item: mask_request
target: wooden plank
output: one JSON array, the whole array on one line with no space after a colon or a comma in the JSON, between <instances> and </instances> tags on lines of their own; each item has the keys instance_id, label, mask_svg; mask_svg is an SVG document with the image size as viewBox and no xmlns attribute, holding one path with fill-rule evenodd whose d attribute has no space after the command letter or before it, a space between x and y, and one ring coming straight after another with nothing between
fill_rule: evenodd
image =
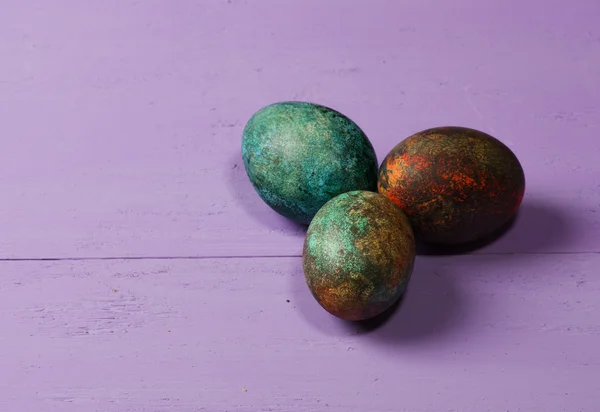
<instances>
[{"instance_id":1,"label":"wooden plank","mask_svg":"<svg viewBox=\"0 0 600 412\"><path fill-rule=\"evenodd\" d=\"M599 126L597 1L585 0L570 4L560 1L505 1L492 6L473 0L448 3L367 1L246 2L242 1L150 1L108 0L95 4L70 0L30 1L4 0L0 17L0 192L1 258L156 256L298 255L304 231L279 217L260 201L248 182L239 157L242 127L254 110L278 100L310 100L333 106L355 119L371 138L381 160L396 143L417 130L452 123L482 129L505 141L520 156L526 171L528 187L522 217L515 229L485 252L600 251Z\"/></svg>"},{"instance_id":2,"label":"wooden plank","mask_svg":"<svg viewBox=\"0 0 600 412\"><path fill-rule=\"evenodd\" d=\"M110 412L275 411L388 412L513 411L526 410L594 412L599 404L600 356L599 255L578 254L572 255L427 257L418 259L408 293L398 311L378 329L369 330L338 321L323 311L308 294L298 258L54 262L13 262L0 264L0 323L4 327L0 339L0 409L4 411L97 411Z\"/></svg>"}]
</instances>

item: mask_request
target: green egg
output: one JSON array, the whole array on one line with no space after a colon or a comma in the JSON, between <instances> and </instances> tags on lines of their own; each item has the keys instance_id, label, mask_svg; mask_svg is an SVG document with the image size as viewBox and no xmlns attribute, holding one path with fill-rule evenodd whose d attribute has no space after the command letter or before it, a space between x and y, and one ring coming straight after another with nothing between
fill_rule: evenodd
<instances>
[{"instance_id":1,"label":"green egg","mask_svg":"<svg viewBox=\"0 0 600 412\"><path fill-rule=\"evenodd\" d=\"M392 201L379 194L366 191L354 191L337 196L329 201L315 216L308 229L303 248L303 269L308 286L315 299L326 311L344 320L355 321L365 320L381 314L393 305L403 293L411 277L415 258L415 238L407 217Z\"/></svg>"},{"instance_id":2,"label":"green egg","mask_svg":"<svg viewBox=\"0 0 600 412\"><path fill-rule=\"evenodd\" d=\"M244 129L242 141L242 157L247 174L258 195L274 210L285 217L303 224L309 224L316 213L328 201L339 194L356 190L377 191L378 162L372 144L359 126L346 116L331 108L308 102L281 102L264 107L252 116Z\"/></svg>"}]
</instances>

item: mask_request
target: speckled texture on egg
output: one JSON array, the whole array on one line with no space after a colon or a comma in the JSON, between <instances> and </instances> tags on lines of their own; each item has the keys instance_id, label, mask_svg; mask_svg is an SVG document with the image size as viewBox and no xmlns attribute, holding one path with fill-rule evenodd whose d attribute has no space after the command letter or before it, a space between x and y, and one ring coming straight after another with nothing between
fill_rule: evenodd
<instances>
[{"instance_id":1,"label":"speckled texture on egg","mask_svg":"<svg viewBox=\"0 0 600 412\"><path fill-rule=\"evenodd\" d=\"M312 294L322 307L330 313L345 320L355 321L368 319L382 313L397 301L402 294L412 274L415 256L415 242L413 232L404 213L389 200L379 194L367 191L354 191L337 196L331 200L317 213L309 227L303 249L303 267L307 283Z\"/></svg>"},{"instance_id":2,"label":"speckled texture on egg","mask_svg":"<svg viewBox=\"0 0 600 412\"><path fill-rule=\"evenodd\" d=\"M494 137L476 130L460 127L441 127L426 130L409 137L394 147L384 160L379 171L378 190L397 204L408 216L417 237L426 242L451 245L475 241L498 230L514 216L522 201L525 189L525 178L522 166L513 152L505 145Z\"/></svg>"},{"instance_id":3,"label":"speckled texture on egg","mask_svg":"<svg viewBox=\"0 0 600 412\"><path fill-rule=\"evenodd\" d=\"M334 196L353 190L363 190L376 191L378 163L373 147L365 134L352 120L335 110L316 104L304 102L281 102L266 107L258 111L248 122L244 130L242 144L242 156L248 176L259 196L273 209L282 215L300 223L308 224L319 209Z\"/></svg>"}]
</instances>

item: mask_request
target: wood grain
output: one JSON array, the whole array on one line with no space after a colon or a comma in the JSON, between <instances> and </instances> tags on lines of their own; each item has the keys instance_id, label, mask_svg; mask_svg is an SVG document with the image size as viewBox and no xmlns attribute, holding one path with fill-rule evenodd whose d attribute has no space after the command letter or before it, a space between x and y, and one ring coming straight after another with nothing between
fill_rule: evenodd
<instances>
[{"instance_id":1,"label":"wood grain","mask_svg":"<svg viewBox=\"0 0 600 412\"><path fill-rule=\"evenodd\" d=\"M310 1L282 3L278 0L246 1L155 1L109 0L94 4L68 0L26 2L7 0L0 17L0 129L0 191L1 258L298 255L304 230L285 221L263 204L248 183L240 158L242 128L250 116L262 106L281 100L309 100L332 106L353 118L371 138L380 161L395 144L418 130L448 124L478 128L508 143L523 163L527 180L527 196L519 226L485 251L492 252L600 252L600 145L597 138L600 125L599 71L597 1L585 0L569 6L563 1L507 1L490 6L474 0L455 3L364 1Z\"/></svg>"},{"instance_id":2,"label":"wood grain","mask_svg":"<svg viewBox=\"0 0 600 412\"><path fill-rule=\"evenodd\" d=\"M485 1L385 0L259 0L97 0L2 0L0 4L0 325L0 412L264 412L268 411L397 412L597 412L600 404L600 278L600 139L600 3L596 0L523 0ZM262 106L281 100L308 100L334 107L355 120L370 137L380 161L397 142L419 130L442 125L467 126L485 131L506 143L521 160L527 179L526 197L515 225L503 236L470 256L418 256L413 280L398 310L384 324L350 325L332 318L315 303L304 283L299 256L305 230L282 219L261 202L245 176L240 154L241 133L247 119Z\"/></svg>"},{"instance_id":3,"label":"wood grain","mask_svg":"<svg viewBox=\"0 0 600 412\"><path fill-rule=\"evenodd\" d=\"M578 254L566 256L515 256L419 257L409 290L398 310L383 326L370 330L336 320L318 306L305 287L299 258L224 259L87 262L17 262L0 264L0 321L4 331L0 336L0 410L138 412L249 411L410 411L414 412L563 410L583 412L595 411L600 401L597 384L600 378L600 346L599 255Z\"/></svg>"}]
</instances>

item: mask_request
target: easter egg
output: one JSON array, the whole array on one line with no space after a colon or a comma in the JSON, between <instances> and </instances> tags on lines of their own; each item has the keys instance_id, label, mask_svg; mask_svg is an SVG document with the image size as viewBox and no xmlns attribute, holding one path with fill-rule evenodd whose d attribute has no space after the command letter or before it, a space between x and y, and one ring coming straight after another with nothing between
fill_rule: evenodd
<instances>
[{"instance_id":1,"label":"easter egg","mask_svg":"<svg viewBox=\"0 0 600 412\"><path fill-rule=\"evenodd\" d=\"M247 174L258 195L276 212L299 223L308 224L319 209L334 196L353 190L377 191L377 177L378 163L373 146L365 134L352 120L335 110L321 105L305 102L281 102L264 107L251 117L244 129L242 143L242 157Z\"/></svg>"},{"instance_id":2,"label":"easter egg","mask_svg":"<svg viewBox=\"0 0 600 412\"><path fill-rule=\"evenodd\" d=\"M369 319L382 313L392 306L400 297L404 291L411 276L415 258L415 239L407 217L392 201L377 193L366 191L353 191L338 196L326 203L315 216L308 229L303 248L303 268L307 284L316 301L327 311L333 315L345 320L354 321Z\"/></svg>"},{"instance_id":3,"label":"easter egg","mask_svg":"<svg viewBox=\"0 0 600 412\"><path fill-rule=\"evenodd\" d=\"M523 199L525 188L525 178L523 168L514 153L499 140L483 132L463 127L441 127L426 130L410 136L392 149L380 166L378 180L378 191L395 202L407 215L417 238L425 242L447 245L462 244L478 240L499 230L515 215Z\"/></svg>"}]
</instances>

